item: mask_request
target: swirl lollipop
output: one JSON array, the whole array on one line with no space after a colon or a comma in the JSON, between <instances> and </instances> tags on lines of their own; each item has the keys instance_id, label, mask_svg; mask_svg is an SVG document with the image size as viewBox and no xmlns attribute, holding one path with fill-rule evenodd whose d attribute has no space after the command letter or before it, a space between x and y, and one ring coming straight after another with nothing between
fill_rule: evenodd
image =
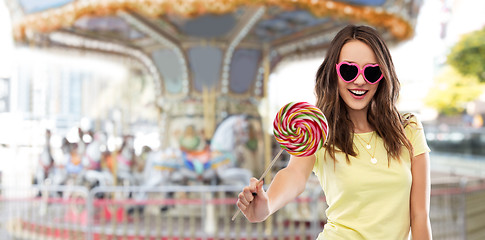
<instances>
[{"instance_id":1,"label":"swirl lollipop","mask_svg":"<svg viewBox=\"0 0 485 240\"><path fill-rule=\"evenodd\" d=\"M262 180L266 175L284 150L293 155L299 157L309 156L313 154L325 144L328 134L328 123L323 113L315 106L306 102L290 102L281 108L274 120L273 125L275 138L282 148L270 163L260 178L258 182ZM233 221L241 211L239 209L232 218Z\"/></svg>"},{"instance_id":2,"label":"swirl lollipop","mask_svg":"<svg viewBox=\"0 0 485 240\"><path fill-rule=\"evenodd\" d=\"M306 102L291 102L280 109L273 123L274 130L273 130L275 138L283 149L285 149L288 153L298 157L309 156L313 154L323 146L327 138L328 130L328 124L326 119L320 109Z\"/></svg>"}]
</instances>

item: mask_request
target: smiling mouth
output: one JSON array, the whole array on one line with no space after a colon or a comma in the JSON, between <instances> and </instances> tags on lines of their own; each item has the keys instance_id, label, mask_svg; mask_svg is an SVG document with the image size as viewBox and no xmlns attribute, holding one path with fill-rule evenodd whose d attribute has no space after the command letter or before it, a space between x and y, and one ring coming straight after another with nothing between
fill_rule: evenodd
<instances>
[{"instance_id":1,"label":"smiling mouth","mask_svg":"<svg viewBox=\"0 0 485 240\"><path fill-rule=\"evenodd\" d=\"M368 91L369 90L348 90L349 92L356 96L361 96L365 95Z\"/></svg>"}]
</instances>

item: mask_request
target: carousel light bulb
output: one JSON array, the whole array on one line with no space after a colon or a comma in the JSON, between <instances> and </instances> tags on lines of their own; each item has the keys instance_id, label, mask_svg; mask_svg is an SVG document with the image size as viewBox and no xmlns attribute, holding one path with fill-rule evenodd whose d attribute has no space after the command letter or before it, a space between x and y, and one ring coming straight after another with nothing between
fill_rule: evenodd
<instances>
[{"instance_id":1,"label":"carousel light bulb","mask_svg":"<svg viewBox=\"0 0 485 240\"><path fill-rule=\"evenodd\" d=\"M353 10L351 7L347 6L344 8L344 13L346 14L350 14L348 15L352 14Z\"/></svg>"}]
</instances>

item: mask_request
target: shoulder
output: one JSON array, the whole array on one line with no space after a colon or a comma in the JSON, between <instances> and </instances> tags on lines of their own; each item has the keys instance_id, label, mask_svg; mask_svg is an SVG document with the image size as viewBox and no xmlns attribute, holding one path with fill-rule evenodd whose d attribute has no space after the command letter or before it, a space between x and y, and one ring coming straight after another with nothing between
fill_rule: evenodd
<instances>
[{"instance_id":1,"label":"shoulder","mask_svg":"<svg viewBox=\"0 0 485 240\"><path fill-rule=\"evenodd\" d=\"M414 113L406 113L402 115L402 124L406 131L409 131L423 130L423 126L421 121L419 115Z\"/></svg>"},{"instance_id":2,"label":"shoulder","mask_svg":"<svg viewBox=\"0 0 485 240\"><path fill-rule=\"evenodd\" d=\"M422 123L419 117L419 115L415 114L404 114L402 120L403 118L403 124L405 131L406 136L410 141L414 148L414 152L415 156L422 153L431 151L430 150L427 144L425 133Z\"/></svg>"},{"instance_id":3,"label":"shoulder","mask_svg":"<svg viewBox=\"0 0 485 240\"><path fill-rule=\"evenodd\" d=\"M405 132L406 137L413 143L415 138L419 137L418 138L422 135L424 135L424 130L423 125L418 114L414 113L406 113L402 115L402 122Z\"/></svg>"}]
</instances>

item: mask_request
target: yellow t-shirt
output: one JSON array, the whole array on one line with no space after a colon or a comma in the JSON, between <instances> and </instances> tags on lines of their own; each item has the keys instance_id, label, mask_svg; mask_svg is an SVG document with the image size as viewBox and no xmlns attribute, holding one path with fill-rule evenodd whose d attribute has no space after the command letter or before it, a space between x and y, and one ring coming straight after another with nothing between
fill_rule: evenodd
<instances>
[{"instance_id":1,"label":"yellow t-shirt","mask_svg":"<svg viewBox=\"0 0 485 240\"><path fill-rule=\"evenodd\" d=\"M345 153L335 153L338 161L335 165L333 160L323 148L316 153L316 161L313 169L324 191L328 206L326 213L328 221L324 228L323 232L319 234L317 240L358 240L362 239L377 240L399 240L408 239L410 228L410 192L412 180L411 169L411 164L407 148L403 148L401 155L401 163L392 160L389 168L387 154L382 139L374 132L356 134L353 141L358 153L357 157L350 157L351 164L346 164ZM413 145L415 156L429 151L421 124L414 116L412 120L418 124L411 124L405 128L406 135ZM371 154L374 154L374 146L376 162L371 161ZM370 143L371 149L367 150L365 141ZM324 154L327 154L325 162Z\"/></svg>"}]
</instances>

